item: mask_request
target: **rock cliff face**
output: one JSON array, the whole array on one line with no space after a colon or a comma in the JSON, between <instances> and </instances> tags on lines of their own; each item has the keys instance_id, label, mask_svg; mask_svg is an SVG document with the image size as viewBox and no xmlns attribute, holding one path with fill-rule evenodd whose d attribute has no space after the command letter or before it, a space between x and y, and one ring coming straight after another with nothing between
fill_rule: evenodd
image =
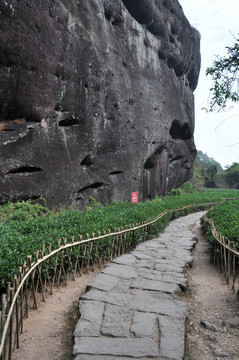
<instances>
[{"instance_id":1,"label":"rock cliff face","mask_svg":"<svg viewBox=\"0 0 239 360\"><path fill-rule=\"evenodd\" d=\"M200 65L199 35L189 24L177 0L9 0L0 2L0 167L0 203L11 200L45 197L50 207L71 205L80 209L89 203L89 195L102 202L128 201L132 191L138 191L140 200L145 200L163 194L187 180L192 174L192 166L196 153L193 139L194 125L194 102L193 91L197 84Z\"/></svg>"}]
</instances>

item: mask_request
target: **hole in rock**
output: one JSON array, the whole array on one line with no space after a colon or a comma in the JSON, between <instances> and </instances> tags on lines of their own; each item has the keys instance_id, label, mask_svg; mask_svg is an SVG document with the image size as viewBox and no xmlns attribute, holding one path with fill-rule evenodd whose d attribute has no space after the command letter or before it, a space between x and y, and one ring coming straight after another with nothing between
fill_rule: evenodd
<instances>
[{"instance_id":1,"label":"hole in rock","mask_svg":"<svg viewBox=\"0 0 239 360\"><path fill-rule=\"evenodd\" d=\"M89 166L93 165L93 162L90 156L91 155L86 155L84 159L81 161L81 165L84 166Z\"/></svg>"},{"instance_id":2,"label":"hole in rock","mask_svg":"<svg viewBox=\"0 0 239 360\"><path fill-rule=\"evenodd\" d=\"M155 164L152 158L148 158L150 159L147 159L144 165L144 168L145 170L150 169L155 167Z\"/></svg>"},{"instance_id":3,"label":"hole in rock","mask_svg":"<svg viewBox=\"0 0 239 360\"><path fill-rule=\"evenodd\" d=\"M112 25L115 26L120 25L122 23L122 19L118 18L116 19L115 17L111 22Z\"/></svg>"},{"instance_id":4,"label":"hole in rock","mask_svg":"<svg viewBox=\"0 0 239 360\"><path fill-rule=\"evenodd\" d=\"M177 64L174 68L175 73L177 77L181 77L184 73L184 70L183 65Z\"/></svg>"},{"instance_id":5,"label":"hole in rock","mask_svg":"<svg viewBox=\"0 0 239 360\"><path fill-rule=\"evenodd\" d=\"M174 67L177 63L177 61L173 56L169 56L167 63L168 67L170 68Z\"/></svg>"},{"instance_id":6,"label":"hole in rock","mask_svg":"<svg viewBox=\"0 0 239 360\"><path fill-rule=\"evenodd\" d=\"M17 130L22 129L22 125L23 127L26 123L25 119L17 119L13 120L0 122L0 131L4 131L8 132L13 131L19 131Z\"/></svg>"},{"instance_id":7,"label":"hole in rock","mask_svg":"<svg viewBox=\"0 0 239 360\"><path fill-rule=\"evenodd\" d=\"M105 18L108 20L110 20L112 15L112 12L107 9L106 11L105 9L104 15L105 13Z\"/></svg>"},{"instance_id":8,"label":"hole in rock","mask_svg":"<svg viewBox=\"0 0 239 360\"><path fill-rule=\"evenodd\" d=\"M170 134L173 139L177 139L188 140L192 138L192 131L189 125L190 124L183 124L182 126L178 120L174 120L169 131Z\"/></svg>"},{"instance_id":9,"label":"hole in rock","mask_svg":"<svg viewBox=\"0 0 239 360\"><path fill-rule=\"evenodd\" d=\"M179 155L178 156L172 157L170 157L170 163L177 161L183 158L183 156Z\"/></svg>"},{"instance_id":10,"label":"hole in rock","mask_svg":"<svg viewBox=\"0 0 239 360\"><path fill-rule=\"evenodd\" d=\"M26 117L26 122L41 122L41 117L37 114L31 114Z\"/></svg>"},{"instance_id":11,"label":"hole in rock","mask_svg":"<svg viewBox=\"0 0 239 360\"><path fill-rule=\"evenodd\" d=\"M195 90L195 89L197 85L197 78L195 74L195 68L192 68L189 73L187 77L188 77L189 84L191 89L194 90Z\"/></svg>"},{"instance_id":12,"label":"hole in rock","mask_svg":"<svg viewBox=\"0 0 239 360\"><path fill-rule=\"evenodd\" d=\"M116 170L111 172L110 171L109 175L117 175L123 173L123 171L121 170Z\"/></svg>"},{"instance_id":13,"label":"hole in rock","mask_svg":"<svg viewBox=\"0 0 239 360\"><path fill-rule=\"evenodd\" d=\"M166 56L164 52L160 51L158 51L158 55L159 59L164 60L166 59Z\"/></svg>"},{"instance_id":14,"label":"hole in rock","mask_svg":"<svg viewBox=\"0 0 239 360\"><path fill-rule=\"evenodd\" d=\"M71 126L79 124L79 120L80 119L71 117L69 118L64 119L59 122L59 126L65 126L63 127Z\"/></svg>"},{"instance_id":15,"label":"hole in rock","mask_svg":"<svg viewBox=\"0 0 239 360\"><path fill-rule=\"evenodd\" d=\"M25 166L21 166L17 168L14 168L10 170L5 174L7 175L28 175L34 173L43 171L41 170L43 169L36 167L27 165Z\"/></svg>"},{"instance_id":16,"label":"hole in rock","mask_svg":"<svg viewBox=\"0 0 239 360\"><path fill-rule=\"evenodd\" d=\"M101 182L96 182L94 183L93 183L87 186L81 188L78 192L79 193L81 193L87 190L92 189L97 189L104 186L105 185Z\"/></svg>"},{"instance_id":17,"label":"hole in rock","mask_svg":"<svg viewBox=\"0 0 239 360\"><path fill-rule=\"evenodd\" d=\"M175 43L175 40L174 36L170 35L169 40L170 38L170 43Z\"/></svg>"}]
</instances>

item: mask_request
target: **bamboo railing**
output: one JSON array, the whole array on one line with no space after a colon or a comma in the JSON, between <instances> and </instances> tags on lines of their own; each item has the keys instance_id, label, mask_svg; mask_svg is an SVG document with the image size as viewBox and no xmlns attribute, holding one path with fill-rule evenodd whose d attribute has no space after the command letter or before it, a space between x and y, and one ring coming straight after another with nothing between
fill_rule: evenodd
<instances>
[{"instance_id":1,"label":"bamboo railing","mask_svg":"<svg viewBox=\"0 0 239 360\"><path fill-rule=\"evenodd\" d=\"M7 294L2 294L2 303L0 309L0 333L1 337L0 350L0 360L11 360L12 353L19 347L19 334L23 332L24 318L28 318L28 312L29 308L37 309L40 301L45 302L47 297L52 294L54 287L58 287L63 283L67 284L68 279L75 280L77 273L80 277L85 271L93 270L97 263L101 267L105 261L112 260L116 257L128 252L134 248L139 242L135 234L137 230L141 230L141 242L148 240L150 237L150 226L166 215L171 213L171 218L182 216L197 209L204 209L216 204L214 203L208 203L204 204L192 205L176 209L170 209L166 210L154 218L143 223L130 225L123 228L119 228L112 232L110 229L104 230L102 235L99 231L97 236L93 233L91 237L88 233L85 240L79 234L79 241L72 237L69 243L66 238L58 240L58 246L56 250L51 250L52 244L46 250L45 244L42 250L35 253L33 258L31 254L20 268L18 274L14 275L13 283L8 283ZM108 244L103 242L108 238ZM105 254L102 258L101 254Z\"/></svg>"},{"instance_id":2,"label":"bamboo railing","mask_svg":"<svg viewBox=\"0 0 239 360\"><path fill-rule=\"evenodd\" d=\"M204 216L204 220L211 225L211 230L212 234L216 241L215 244L212 245L210 253L212 254L210 259L213 264L216 265L226 278L226 282L233 292L236 292L235 285L238 273L239 273L239 263L236 262L239 260L239 245L232 241L231 241L219 233L216 228L213 220L207 217L206 213ZM239 295L239 288L236 293Z\"/></svg>"}]
</instances>

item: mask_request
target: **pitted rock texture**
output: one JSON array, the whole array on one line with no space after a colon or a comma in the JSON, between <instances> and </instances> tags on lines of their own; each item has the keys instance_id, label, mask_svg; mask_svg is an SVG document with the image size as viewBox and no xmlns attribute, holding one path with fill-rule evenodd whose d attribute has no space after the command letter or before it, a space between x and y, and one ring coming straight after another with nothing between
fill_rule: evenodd
<instances>
[{"instance_id":1,"label":"pitted rock texture","mask_svg":"<svg viewBox=\"0 0 239 360\"><path fill-rule=\"evenodd\" d=\"M194 102L193 91L197 84L200 65L199 35L189 24L177 0L47 0L43 1L25 0L0 1L0 38L1 42L0 57L0 203L10 200L45 197L49 206L71 205L80 209L89 204L90 196L101 202L128 201L132 191L138 191L140 200L150 199L180 185L192 176L192 166L196 153L193 139L194 125Z\"/></svg>"}]
</instances>

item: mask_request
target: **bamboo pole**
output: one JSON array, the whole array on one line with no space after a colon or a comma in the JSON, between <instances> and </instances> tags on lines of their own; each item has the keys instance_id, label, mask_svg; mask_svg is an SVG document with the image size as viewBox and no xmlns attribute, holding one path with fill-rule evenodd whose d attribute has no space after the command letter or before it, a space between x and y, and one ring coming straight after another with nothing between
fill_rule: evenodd
<instances>
[{"instance_id":1,"label":"bamboo pole","mask_svg":"<svg viewBox=\"0 0 239 360\"><path fill-rule=\"evenodd\" d=\"M12 345L13 329L13 317L14 313L13 311L10 318L9 335L9 343L8 350L9 348L8 353L8 360L11 360L12 349ZM10 291L10 296L9 309L13 303L14 307L15 306L15 304L13 302L13 294L14 290L11 286ZM14 308L13 306L13 310Z\"/></svg>"},{"instance_id":2,"label":"bamboo pole","mask_svg":"<svg viewBox=\"0 0 239 360\"><path fill-rule=\"evenodd\" d=\"M31 275L31 285L33 300L33 306L36 310L38 308L37 305L36 293L34 281L34 274L32 270ZM31 262L32 256L30 256L32 255L28 256L29 269L31 270L32 266ZM36 265L38 264L37 262Z\"/></svg>"},{"instance_id":3,"label":"bamboo pole","mask_svg":"<svg viewBox=\"0 0 239 360\"><path fill-rule=\"evenodd\" d=\"M19 313L18 302L18 298L16 298L15 305L15 323L16 327L15 330L16 346L17 350L19 347ZM17 292L18 284L17 279L17 275L14 275L14 287L15 293Z\"/></svg>"},{"instance_id":4,"label":"bamboo pole","mask_svg":"<svg viewBox=\"0 0 239 360\"><path fill-rule=\"evenodd\" d=\"M21 288L20 293L20 332L23 333L23 319L24 315L23 308L23 303L24 299L23 288ZM22 279L22 269L20 266L19 273L19 284L21 283Z\"/></svg>"}]
</instances>

